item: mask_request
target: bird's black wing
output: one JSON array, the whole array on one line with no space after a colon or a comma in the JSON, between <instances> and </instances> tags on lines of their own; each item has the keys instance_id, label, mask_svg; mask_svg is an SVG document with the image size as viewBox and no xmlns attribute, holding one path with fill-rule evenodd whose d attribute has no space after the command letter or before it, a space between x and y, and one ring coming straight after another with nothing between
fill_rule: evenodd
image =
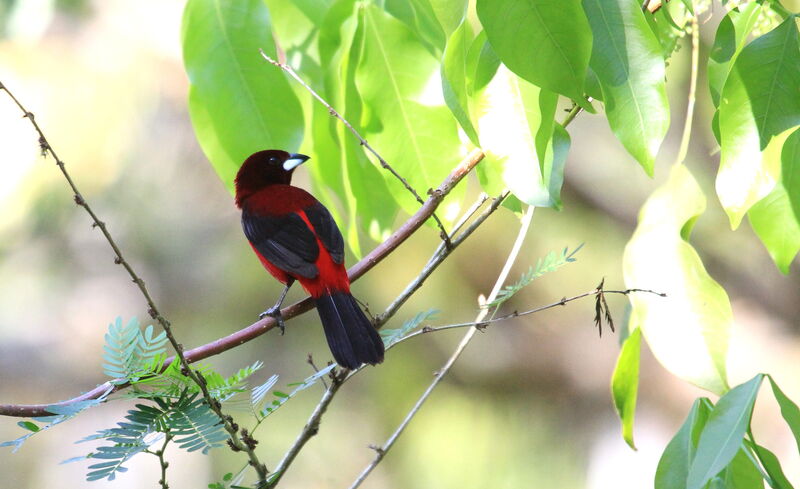
<instances>
[{"instance_id":1,"label":"bird's black wing","mask_svg":"<svg viewBox=\"0 0 800 489\"><path fill-rule=\"evenodd\" d=\"M342 235L328 209L317 201L316 203L304 209L306 215L324 246L331 256L335 263L340 264L344 262L344 243Z\"/></svg>"},{"instance_id":2,"label":"bird's black wing","mask_svg":"<svg viewBox=\"0 0 800 489\"><path fill-rule=\"evenodd\" d=\"M315 264L319 254L319 248L315 235L302 218L298 214L294 213L278 216L255 215L244 208L242 214L242 225L245 235L259 253L277 267L291 274L306 278L315 278L319 272Z\"/></svg>"}]
</instances>

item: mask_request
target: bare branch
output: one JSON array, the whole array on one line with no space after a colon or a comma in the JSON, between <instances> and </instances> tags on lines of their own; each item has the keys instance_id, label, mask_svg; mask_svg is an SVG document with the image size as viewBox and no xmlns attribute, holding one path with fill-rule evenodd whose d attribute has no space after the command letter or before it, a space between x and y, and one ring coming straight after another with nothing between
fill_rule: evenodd
<instances>
[{"instance_id":1,"label":"bare branch","mask_svg":"<svg viewBox=\"0 0 800 489\"><path fill-rule=\"evenodd\" d=\"M408 181L389 165L383 157L375 150L370 145L350 123L312 88L298 75L288 63L277 61L273 59L262 50L264 49L258 49L263 58L272 64L280 68L294 79L302 86L327 109L330 114L341 121L359 141L361 145L377 158L382 168L389 171L414 197L420 205L424 205L424 201ZM434 212L431 216L435 221L440 231L440 236L448 248L451 245L448 234L445 229L443 224Z\"/></svg>"}]
</instances>

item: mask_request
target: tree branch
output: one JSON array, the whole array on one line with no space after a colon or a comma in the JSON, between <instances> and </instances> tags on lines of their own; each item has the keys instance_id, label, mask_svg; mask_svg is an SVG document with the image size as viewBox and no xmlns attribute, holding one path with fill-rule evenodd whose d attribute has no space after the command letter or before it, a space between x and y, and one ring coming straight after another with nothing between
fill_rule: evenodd
<instances>
[{"instance_id":1,"label":"tree branch","mask_svg":"<svg viewBox=\"0 0 800 489\"><path fill-rule=\"evenodd\" d=\"M282 63L273 59L262 50L264 49L259 49L260 54L265 60L281 69L293 78L302 86L328 110L330 115L340 120L359 141L361 145L377 158L382 168L389 171L414 197L420 205L424 205L424 201L406 179L395 170L369 144L351 124L298 75L288 63ZM435 221L440 231L440 237L449 248L451 244L448 235L443 224L434 212L431 216Z\"/></svg>"},{"instance_id":2,"label":"tree branch","mask_svg":"<svg viewBox=\"0 0 800 489\"><path fill-rule=\"evenodd\" d=\"M229 443L233 450L246 452L252 465L258 474L260 481L264 481L268 473L265 465L260 462L254 450L255 443L245 443L238 435L238 427L230 416L224 414L219 401L212 396L207 387L206 381L202 374L192 370L183 352L183 348L174 335L170 323L159 311L145 285L144 281L124 258L120 249L107 229L106 224L101 221L80 192L67 170L64 162L59 158L36 121L33 113L27 110L6 86L0 83L0 88L6 92L32 124L39 136L39 143L43 156L50 153L69 185L73 192L75 203L84 208L93 221L93 227L99 228L115 254L114 262L123 266L144 297L148 307L148 314L158 322L164 331L180 362L182 374L190 378L199 388L206 402L210 408L219 418L230 437Z\"/></svg>"},{"instance_id":3,"label":"tree branch","mask_svg":"<svg viewBox=\"0 0 800 489\"><path fill-rule=\"evenodd\" d=\"M484 157L483 151L476 149L460 162L437 189L433 190L424 205L386 240L361 260L349 269L350 281L354 282L370 270L399 246L418 229L424 224L445 197ZM184 352L184 356L190 364L221 353L259 337L276 326L275 320L268 316L245 328L225 337ZM23 405L13 404L0 404L0 416L31 417L46 416L52 414L46 409L52 405L67 405L75 402L97 398L112 387L111 383L104 383L89 391L72 399L56 403ZM285 321L308 311L314 307L313 299L307 298L286 307L281 311ZM125 388L127 385L113 386L115 391ZM169 357L165 362L165 368L174 359Z\"/></svg>"}]
</instances>

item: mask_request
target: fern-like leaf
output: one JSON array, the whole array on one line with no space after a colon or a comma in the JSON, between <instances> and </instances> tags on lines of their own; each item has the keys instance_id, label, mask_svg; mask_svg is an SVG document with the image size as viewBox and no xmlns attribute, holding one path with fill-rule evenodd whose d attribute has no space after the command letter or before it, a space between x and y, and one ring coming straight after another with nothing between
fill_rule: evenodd
<instances>
[{"instance_id":1,"label":"fern-like leaf","mask_svg":"<svg viewBox=\"0 0 800 489\"><path fill-rule=\"evenodd\" d=\"M170 430L175 436L175 441L180 447L190 451L202 450L205 455L210 449L224 445L229 436L223 428L220 418L208 407L203 398L195 394L180 402L176 406L170 417Z\"/></svg>"},{"instance_id":2,"label":"fern-like leaf","mask_svg":"<svg viewBox=\"0 0 800 489\"><path fill-rule=\"evenodd\" d=\"M104 402L113 389L111 387L96 399L75 402L63 405L52 405L45 408L54 415L50 416L33 418L37 423L44 423L44 425L40 426L33 422L29 421L20 422L20 426L24 427L29 432L16 439L0 443L0 447L13 447L12 452L18 451L26 440L36 434L51 428L78 415L80 413L89 408Z\"/></svg>"},{"instance_id":3,"label":"fern-like leaf","mask_svg":"<svg viewBox=\"0 0 800 489\"><path fill-rule=\"evenodd\" d=\"M380 331L383 342L386 348L387 348L398 341L425 321L434 318L439 311L435 309L431 309L419 313L415 316L404 323L400 328L394 329L384 329Z\"/></svg>"},{"instance_id":4,"label":"fern-like leaf","mask_svg":"<svg viewBox=\"0 0 800 489\"><path fill-rule=\"evenodd\" d=\"M165 355L167 338L164 331L153 337L153 326L149 325L142 331L136 318L132 318L124 327L121 320L118 316L114 323L109 324L109 329L105 336L103 371L114 379L111 383L118 383L136 382L143 377L151 376L161 368Z\"/></svg>"},{"instance_id":5,"label":"fern-like leaf","mask_svg":"<svg viewBox=\"0 0 800 489\"><path fill-rule=\"evenodd\" d=\"M117 427L101 431L78 442L83 442L92 440L103 439L114 444L109 446L100 446L86 457L93 459L100 459L105 461L88 466L87 481L92 481L101 479L114 480L116 474L128 470L122 465L135 455L142 452L162 437L159 433L168 429L170 412L169 405L154 406L141 404L137 404L134 409L128 411L125 422L117 422Z\"/></svg>"},{"instance_id":6,"label":"fern-like leaf","mask_svg":"<svg viewBox=\"0 0 800 489\"><path fill-rule=\"evenodd\" d=\"M332 364L310 376L303 381L298 383L288 384L295 387L290 393L286 393L276 390L272 392L274 399L266 406L260 409L260 420L273 413L301 391L306 389L317 383L320 379L329 374L332 369L337 365ZM267 392L262 393L264 394L260 394L260 400L253 405L254 409L258 410ZM268 389L262 389L265 391Z\"/></svg>"},{"instance_id":7,"label":"fern-like leaf","mask_svg":"<svg viewBox=\"0 0 800 489\"><path fill-rule=\"evenodd\" d=\"M582 248L583 243L571 252L565 247L560 254L553 251L549 252L546 256L538 260L535 267L530 267L528 271L523 274L515 284L506 286L500 291L495 300L482 306L485 308L491 308L498 307L510 299L516 294L535 280L543 275L554 271L566 264L576 261L574 257L577 252Z\"/></svg>"}]
</instances>

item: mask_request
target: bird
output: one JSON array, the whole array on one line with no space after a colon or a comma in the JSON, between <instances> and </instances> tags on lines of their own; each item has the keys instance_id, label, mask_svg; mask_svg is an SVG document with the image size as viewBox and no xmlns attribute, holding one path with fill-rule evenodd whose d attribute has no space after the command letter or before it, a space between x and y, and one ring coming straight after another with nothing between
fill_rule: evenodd
<instances>
[{"instance_id":1,"label":"bird","mask_svg":"<svg viewBox=\"0 0 800 489\"><path fill-rule=\"evenodd\" d=\"M375 327L363 312L350 292L350 282L344 263L344 242L341 232L328 209L306 190L291 185L293 171L310 158L306 155L272 149L255 152L244 161L235 178L235 204L241 211L241 223L245 235L264 268L285 286L276 304L262 313L259 317L273 316L284 334L284 323L280 311L281 305L293 283L297 281L314 300L332 356L340 366L352 370L364 364L376 365L384 360L384 345Z\"/></svg>"}]
</instances>

